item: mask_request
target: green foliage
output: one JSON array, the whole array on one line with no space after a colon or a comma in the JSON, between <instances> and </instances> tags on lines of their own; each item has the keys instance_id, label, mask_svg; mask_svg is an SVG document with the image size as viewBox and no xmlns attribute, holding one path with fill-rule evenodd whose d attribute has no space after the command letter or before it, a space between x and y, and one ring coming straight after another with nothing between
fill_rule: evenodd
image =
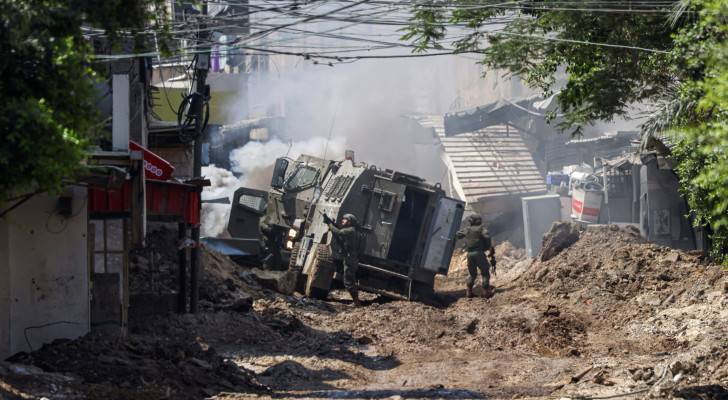
<instances>
[{"instance_id":1,"label":"green foliage","mask_svg":"<svg viewBox=\"0 0 728 400\"><path fill-rule=\"evenodd\" d=\"M430 9L423 18L420 10L415 14L404 38L423 48L440 42L446 37L441 29L425 29L446 24L464 24L472 30L469 34L453 43L456 50L483 53L483 63L492 68L504 70L519 76L530 86L548 95L559 89L558 101L561 109L566 115L565 127L578 128L582 124L598 119L607 120L625 113L629 104L652 97L663 87L673 80L668 55L661 53L585 44L587 42L638 47L667 51L672 45L671 35L685 22L681 18L676 25L668 24L666 14L582 12L567 10L543 10L548 5L559 7L559 1L522 2L518 9L497 7L498 1L462 2L456 2L454 10L448 14ZM494 17L516 16L500 30L489 24ZM558 87L556 78L562 70L567 75L564 87ZM592 2L583 2L586 9L595 7ZM480 8L468 7L478 3ZM483 8L492 3L494 8Z\"/></svg>"},{"instance_id":2,"label":"green foliage","mask_svg":"<svg viewBox=\"0 0 728 400\"><path fill-rule=\"evenodd\" d=\"M0 129L3 139L0 144L0 200L7 198L16 190L43 189L59 189L62 181L77 173L83 159L84 134L92 126L94 109L92 86L93 73L89 68L89 46L82 38L79 29L81 22L79 14L70 11L59 2L12 1L1 1L0 45L5 56L0 66L0 74L3 78L0 92L5 103L0 116Z\"/></svg>"},{"instance_id":3,"label":"green foliage","mask_svg":"<svg viewBox=\"0 0 728 400\"><path fill-rule=\"evenodd\" d=\"M123 27L140 28L148 21L149 6L158 0L110 1L80 0L0 0L0 53L4 55L0 65L0 91L4 104L0 111L0 177L0 204L22 191L39 190L57 190L81 170L89 137L100 122L96 113L94 85L97 79L92 67L93 49L82 33L82 24L109 29L113 34Z\"/></svg>"},{"instance_id":4,"label":"green foliage","mask_svg":"<svg viewBox=\"0 0 728 400\"><path fill-rule=\"evenodd\" d=\"M426 24L416 13L405 37L424 50L446 39L446 24L464 24L471 29L470 34L452 43L457 50L483 53L483 64L520 76L528 85L549 95L558 90L559 107L566 115L564 127L573 127L577 133L580 125L595 120L607 120L626 113L630 104L645 101L655 104L654 113L643 128L645 134L653 135L673 132L676 144L674 155L679 164L676 170L682 182L682 188L698 224L708 224L713 232L713 255L728 262L728 71L728 3L724 0L682 0L673 14L616 12L612 13L587 10L602 7L610 8L609 3L571 2L569 8L554 0L519 2L504 8L501 1L449 1L451 13L428 9ZM486 29L496 17L511 17L500 30ZM565 75L565 84L561 85L557 78ZM434 30L425 27L442 27Z\"/></svg>"},{"instance_id":5,"label":"green foliage","mask_svg":"<svg viewBox=\"0 0 728 400\"><path fill-rule=\"evenodd\" d=\"M445 14L440 10L429 7L415 6L413 13L413 24L407 28L405 33L402 38L404 40L413 40L419 50L423 50L431 47L436 48L442 48L437 41L445 37L445 27L441 21L445 18Z\"/></svg>"},{"instance_id":6,"label":"green foliage","mask_svg":"<svg viewBox=\"0 0 728 400\"><path fill-rule=\"evenodd\" d=\"M683 97L698 100L694 118L685 120L676 126L677 136L679 140L675 155L680 162L677 171L681 179L683 191L700 224L709 224L713 231L713 255L724 262L728 262L728 40L728 3L720 0L695 1L701 10L699 23L675 37L687 65L698 66L701 71L696 80L685 80Z\"/></svg>"}]
</instances>

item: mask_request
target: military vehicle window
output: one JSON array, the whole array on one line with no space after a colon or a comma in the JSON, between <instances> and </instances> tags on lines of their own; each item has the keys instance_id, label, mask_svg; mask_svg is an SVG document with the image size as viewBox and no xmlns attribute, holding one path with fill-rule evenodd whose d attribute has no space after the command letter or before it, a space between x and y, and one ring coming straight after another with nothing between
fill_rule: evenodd
<instances>
[{"instance_id":1,"label":"military vehicle window","mask_svg":"<svg viewBox=\"0 0 728 400\"><path fill-rule=\"evenodd\" d=\"M317 170L311 167L305 166L300 166L290 177L287 181L285 185L285 189L291 191L303 189L310 186L314 184L318 174Z\"/></svg>"},{"instance_id":2,"label":"military vehicle window","mask_svg":"<svg viewBox=\"0 0 728 400\"><path fill-rule=\"evenodd\" d=\"M251 195L245 194L240 196L238 203L241 205L255 210L261 212L263 211L265 207L264 199L265 198Z\"/></svg>"},{"instance_id":3,"label":"military vehicle window","mask_svg":"<svg viewBox=\"0 0 728 400\"><path fill-rule=\"evenodd\" d=\"M380 198L379 207L382 211L390 212L393 210L395 202L396 197L395 193L383 191Z\"/></svg>"}]
</instances>

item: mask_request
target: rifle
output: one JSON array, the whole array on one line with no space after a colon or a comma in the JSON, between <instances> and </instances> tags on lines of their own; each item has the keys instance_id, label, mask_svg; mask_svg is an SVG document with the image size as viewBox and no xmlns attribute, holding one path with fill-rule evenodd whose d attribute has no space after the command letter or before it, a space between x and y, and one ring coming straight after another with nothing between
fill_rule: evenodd
<instances>
[{"instance_id":1,"label":"rifle","mask_svg":"<svg viewBox=\"0 0 728 400\"><path fill-rule=\"evenodd\" d=\"M335 226L335 221L332 219L326 214L320 211L318 212L323 216L323 220L327 225L330 224L334 224Z\"/></svg>"},{"instance_id":2,"label":"rifle","mask_svg":"<svg viewBox=\"0 0 728 400\"><path fill-rule=\"evenodd\" d=\"M348 259L350 257L350 253L347 248L341 237L336 234L332 231L332 235L334 239L343 251L345 254ZM328 216L328 215L320 211L319 212L322 216L324 221L327 225L331 224L335 226L336 226L335 221L329 217Z\"/></svg>"}]
</instances>

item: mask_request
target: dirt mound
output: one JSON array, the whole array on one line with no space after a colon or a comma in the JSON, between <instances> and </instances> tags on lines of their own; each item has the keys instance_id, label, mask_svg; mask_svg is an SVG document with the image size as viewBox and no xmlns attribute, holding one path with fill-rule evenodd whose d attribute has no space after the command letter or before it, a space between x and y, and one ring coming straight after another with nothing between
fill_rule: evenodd
<instances>
[{"instance_id":1,"label":"dirt mound","mask_svg":"<svg viewBox=\"0 0 728 400\"><path fill-rule=\"evenodd\" d=\"M496 257L499 259L513 260L518 261L522 260L526 257L526 253L525 249L514 246L510 241L506 241L499 244L495 247L496 253Z\"/></svg>"},{"instance_id":2,"label":"dirt mound","mask_svg":"<svg viewBox=\"0 0 728 400\"><path fill-rule=\"evenodd\" d=\"M295 289L296 275L290 274L285 271L274 271L255 268L242 267L226 256L203 246L201 253L201 264L203 268L200 289L200 298L208 302L207 306L212 306L217 309L229 307L229 305L239 303L241 299L256 299L272 296L271 291L287 295L291 295Z\"/></svg>"},{"instance_id":3,"label":"dirt mound","mask_svg":"<svg viewBox=\"0 0 728 400\"><path fill-rule=\"evenodd\" d=\"M146 248L134 250L130 255L130 263L129 286L132 294L154 294L158 295L176 293L178 277L178 235L177 231L163 224L155 224L148 232L146 238Z\"/></svg>"},{"instance_id":4,"label":"dirt mound","mask_svg":"<svg viewBox=\"0 0 728 400\"><path fill-rule=\"evenodd\" d=\"M526 278L532 286L542 287L549 294L573 299L592 306L607 306L611 304L640 310L650 306L655 307L679 300L676 296L691 296L698 300L710 290L721 290L718 286L726 277L720 266L706 264L699 254L680 251L647 243L634 230L611 227L591 227L580 234L579 239L556 256L545 261L536 262L528 271ZM567 228L558 232L574 232Z\"/></svg>"},{"instance_id":5,"label":"dirt mound","mask_svg":"<svg viewBox=\"0 0 728 400\"><path fill-rule=\"evenodd\" d=\"M348 293L333 291L328 301L309 300L297 294L284 296L262 283L274 278L256 277L251 270L239 267L225 256L204 249L200 314L158 316L131 326L129 340L102 340L84 338L76 349L68 342L49 346L23 360L48 369L38 381L45 394L56 382L72 373L80 376L67 382L93 398L152 398L203 397L226 391L255 392L261 388L250 371L254 371L261 382L273 388L275 398L367 398L387 396L422 397L423 390L434 387L431 398L586 398L626 396L633 392L651 398L720 398L728 389L728 277L725 270L705 262L699 255L646 244L635 232L614 227L580 229L563 224L549 239L553 257L545 261L527 261L522 251L505 242L497 247L499 274L492 279L498 291L493 298L464 298L464 255L458 254L453 261L459 267L437 281L437 290L449 299L438 308L415 302L393 301L363 292L366 307L350 307ZM240 399L248 394L220 394L218 398ZM248 301L240 310L232 307L242 301ZM235 370L225 358L244 368ZM69 346L52 354L48 349ZM69 371L55 377L52 371ZM578 239L567 245L576 231Z\"/></svg>"},{"instance_id":6,"label":"dirt mound","mask_svg":"<svg viewBox=\"0 0 728 400\"><path fill-rule=\"evenodd\" d=\"M201 274L199 292L202 307L219 309L228 307L243 299L254 299L262 296L261 287L245 273L242 268L226 256L202 246L200 253Z\"/></svg>"},{"instance_id":7,"label":"dirt mound","mask_svg":"<svg viewBox=\"0 0 728 400\"><path fill-rule=\"evenodd\" d=\"M134 251L130 258L130 289L133 294L162 294L177 293L179 275L178 232L165 224L156 224L148 233L146 239L146 248ZM200 298L202 307L208 309L219 309L228 307L245 299L260 297L261 287L253 276L228 257L202 246L200 253Z\"/></svg>"},{"instance_id":8,"label":"dirt mound","mask_svg":"<svg viewBox=\"0 0 728 400\"><path fill-rule=\"evenodd\" d=\"M579 347L582 347L583 342L586 337L586 325L581 319L572 315L562 313L559 309L554 306L549 306L535 327L533 333L533 339L535 347L540 353L545 355L576 356L580 355Z\"/></svg>"},{"instance_id":9,"label":"dirt mound","mask_svg":"<svg viewBox=\"0 0 728 400\"><path fill-rule=\"evenodd\" d=\"M518 263L526 259L525 249L519 248L507 241L505 241L495 246L498 272L505 272L509 270ZM451 259L449 274L457 276L465 276L468 274L467 269L467 254L461 247L455 250Z\"/></svg>"},{"instance_id":10,"label":"dirt mound","mask_svg":"<svg viewBox=\"0 0 728 400\"><path fill-rule=\"evenodd\" d=\"M257 382L254 374L222 358L203 341L192 338L184 340L138 336L119 338L97 335L89 335L73 341L58 341L30 354L20 354L9 361L33 365L40 368L46 373L63 373L80 377L93 393L88 393L91 398L100 398L102 393L97 392L114 388L114 393L105 393L115 398L170 398L193 399L210 396L222 391L263 392L267 389Z\"/></svg>"},{"instance_id":11,"label":"dirt mound","mask_svg":"<svg viewBox=\"0 0 728 400\"><path fill-rule=\"evenodd\" d=\"M559 310L569 310L570 321L565 325L554 316L535 329L535 335L543 337L548 350L556 350L557 355L573 341L575 352L593 355L613 355L620 350L624 354L670 354L649 365L619 369L618 364L603 368L603 374L594 378L595 382L610 382L633 373L637 380L643 379L644 368L653 369L649 376L654 387L651 395L664 398L692 382L719 382L728 378L728 365L724 362L728 356L728 275L722 267L708 263L699 253L681 251L645 242L634 229L611 226L591 226L584 230L560 224L544 240L552 247L546 260L534 262L519 282L519 286L537 292L539 298L557 305ZM667 365L675 362L697 366L670 372ZM573 322L581 323L589 331L583 330ZM611 378L605 378L606 371L611 371ZM659 374L668 376L658 382ZM577 235L577 240L566 246Z\"/></svg>"},{"instance_id":12,"label":"dirt mound","mask_svg":"<svg viewBox=\"0 0 728 400\"><path fill-rule=\"evenodd\" d=\"M581 229L580 227L571 223L558 221L553 224L548 232L544 236L542 242L542 248L538 257L539 261L546 261L558 255L559 253L573 244L579 239Z\"/></svg>"}]
</instances>

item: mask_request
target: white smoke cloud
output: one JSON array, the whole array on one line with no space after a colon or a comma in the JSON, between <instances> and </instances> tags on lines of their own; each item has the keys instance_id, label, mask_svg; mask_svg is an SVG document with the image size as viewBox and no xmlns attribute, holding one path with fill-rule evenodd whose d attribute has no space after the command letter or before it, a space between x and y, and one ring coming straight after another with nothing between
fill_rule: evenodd
<instances>
[{"instance_id":1,"label":"white smoke cloud","mask_svg":"<svg viewBox=\"0 0 728 400\"><path fill-rule=\"evenodd\" d=\"M211 185L203 190L202 199L208 200L227 197L231 202L236 189L243 187L264 190L269 188L272 172L272 168L277 158L285 156L294 159L303 154L338 160L343 159L345 148L345 138L336 138L330 141L321 137L315 137L310 139L291 143L286 143L276 138L268 142L250 142L240 148L234 150L230 155L233 172L213 165L202 168L202 174L211 181ZM220 236L225 235L230 213L230 204L203 203L201 232L203 236ZM239 174L239 178L235 176L232 172Z\"/></svg>"},{"instance_id":2,"label":"white smoke cloud","mask_svg":"<svg viewBox=\"0 0 728 400\"><path fill-rule=\"evenodd\" d=\"M240 185L257 189L266 190L269 186L273 166L277 158L285 156L295 159L302 154L337 160L343 159L345 148L345 139L340 137L331 140L321 137L315 137L305 140L286 143L277 138L267 142L251 142L231 152L230 159L233 171L241 175Z\"/></svg>"},{"instance_id":3,"label":"white smoke cloud","mask_svg":"<svg viewBox=\"0 0 728 400\"><path fill-rule=\"evenodd\" d=\"M251 142L231 152L230 157L232 172L209 168L204 173L216 182L205 190L207 197L230 197L239 186L265 190L269 189L272 166L278 157L287 156L294 159L302 153L337 160L343 159L345 148L354 150L358 161L417 175L434 182L442 182L446 169L439 156L441 150L432 132L414 128L414 123L404 116L416 113L439 114L449 111L463 96L463 88L472 88L472 82L478 80L484 69L466 56L450 56L425 58L361 60L353 63L338 63L332 67L294 56L272 55L265 59L268 69L251 71L247 80L239 89L238 100L227 102L224 107L230 123L240 120L268 116L283 116L285 121L285 137L264 142ZM315 52L321 49L347 47L367 47L366 43L325 36L308 37L284 32L277 32L250 44L263 46L267 43L284 43L292 51ZM296 25L297 29L319 32L336 30L341 36L375 38L382 41L397 42L400 36L399 27L358 25L337 21L317 21ZM203 212L203 233L214 236L224 234L229 214L229 205L205 204ZM388 50L377 50L376 55L408 54L411 49L394 47ZM279 13L254 15L251 20L273 18L279 23L283 22ZM322 4L320 12L336 5Z\"/></svg>"},{"instance_id":4,"label":"white smoke cloud","mask_svg":"<svg viewBox=\"0 0 728 400\"><path fill-rule=\"evenodd\" d=\"M204 188L201 196L203 200L209 200L221 198L227 198L232 200L232 195L239 185L239 180L228 170L211 165L202 168L202 175L211 181L211 186ZM230 213L230 205L226 204L203 203L201 214L201 236L219 236L225 232Z\"/></svg>"}]
</instances>

